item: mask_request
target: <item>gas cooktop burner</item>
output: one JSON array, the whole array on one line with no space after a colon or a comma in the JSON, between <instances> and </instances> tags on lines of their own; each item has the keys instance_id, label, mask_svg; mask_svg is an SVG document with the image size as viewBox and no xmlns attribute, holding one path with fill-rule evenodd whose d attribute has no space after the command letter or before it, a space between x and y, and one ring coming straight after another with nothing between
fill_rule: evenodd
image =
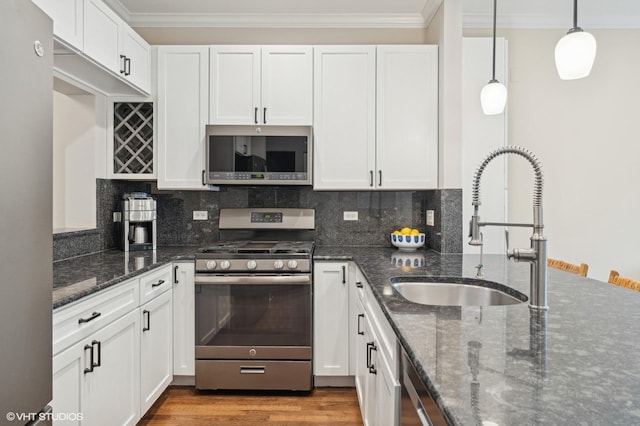
<instances>
[{"instance_id":1,"label":"gas cooktop burner","mask_svg":"<svg viewBox=\"0 0 640 426\"><path fill-rule=\"evenodd\" d=\"M205 248L201 249L201 253L217 253L221 254L228 253L251 253L280 254L297 253L306 254L311 253L314 245L313 241L222 241Z\"/></svg>"}]
</instances>

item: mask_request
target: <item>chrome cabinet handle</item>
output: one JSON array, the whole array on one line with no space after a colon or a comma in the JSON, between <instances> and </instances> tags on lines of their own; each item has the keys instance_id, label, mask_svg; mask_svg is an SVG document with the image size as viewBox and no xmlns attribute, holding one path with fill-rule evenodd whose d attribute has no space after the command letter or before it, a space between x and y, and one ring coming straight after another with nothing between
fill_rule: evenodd
<instances>
[{"instance_id":1,"label":"chrome cabinet handle","mask_svg":"<svg viewBox=\"0 0 640 426\"><path fill-rule=\"evenodd\" d=\"M159 280L158 282L151 285L152 289L153 288L157 287L161 285L166 281L163 280Z\"/></svg>"},{"instance_id":2,"label":"chrome cabinet handle","mask_svg":"<svg viewBox=\"0 0 640 426\"><path fill-rule=\"evenodd\" d=\"M92 355L93 353L93 348L96 344L97 346L98 356L98 360L97 362L92 364L92 368L95 367L100 367L101 365L101 342L96 340L93 340L91 345L92 347Z\"/></svg>"},{"instance_id":3,"label":"chrome cabinet handle","mask_svg":"<svg viewBox=\"0 0 640 426\"><path fill-rule=\"evenodd\" d=\"M178 278L178 268L180 268L176 265L175 267L174 265L174 283L177 284L179 283Z\"/></svg>"},{"instance_id":4,"label":"chrome cabinet handle","mask_svg":"<svg viewBox=\"0 0 640 426\"><path fill-rule=\"evenodd\" d=\"M263 109L263 124L267 124L266 115L267 109L265 106Z\"/></svg>"},{"instance_id":5,"label":"chrome cabinet handle","mask_svg":"<svg viewBox=\"0 0 640 426\"><path fill-rule=\"evenodd\" d=\"M205 180L205 175L206 171L204 170L202 170L202 185L204 186L206 185Z\"/></svg>"},{"instance_id":6,"label":"chrome cabinet handle","mask_svg":"<svg viewBox=\"0 0 640 426\"><path fill-rule=\"evenodd\" d=\"M143 323L146 316L146 326L143 325L143 327L142 331L145 332L150 330L150 311L148 310L143 310Z\"/></svg>"},{"instance_id":7,"label":"chrome cabinet handle","mask_svg":"<svg viewBox=\"0 0 640 426\"><path fill-rule=\"evenodd\" d=\"M373 178L373 170L370 170L370 187L373 187L374 183Z\"/></svg>"},{"instance_id":8,"label":"chrome cabinet handle","mask_svg":"<svg viewBox=\"0 0 640 426\"><path fill-rule=\"evenodd\" d=\"M126 75L126 56L121 54L122 55L119 55L121 62L121 64L120 73Z\"/></svg>"},{"instance_id":9,"label":"chrome cabinet handle","mask_svg":"<svg viewBox=\"0 0 640 426\"><path fill-rule=\"evenodd\" d=\"M254 110L254 120L255 124L258 124L258 107L255 107Z\"/></svg>"},{"instance_id":10,"label":"chrome cabinet handle","mask_svg":"<svg viewBox=\"0 0 640 426\"><path fill-rule=\"evenodd\" d=\"M101 313L99 312L93 312L91 316L88 318L80 318L78 321L79 324L86 323L87 323L101 316Z\"/></svg>"},{"instance_id":11,"label":"chrome cabinet handle","mask_svg":"<svg viewBox=\"0 0 640 426\"><path fill-rule=\"evenodd\" d=\"M129 76L131 73L131 58L125 57L125 76Z\"/></svg>"},{"instance_id":12,"label":"chrome cabinet handle","mask_svg":"<svg viewBox=\"0 0 640 426\"><path fill-rule=\"evenodd\" d=\"M357 334L362 335L366 334L363 332L365 331L361 331L360 324L361 324L360 321L361 318L364 318L365 315L363 314L358 314L357 319Z\"/></svg>"},{"instance_id":13,"label":"chrome cabinet handle","mask_svg":"<svg viewBox=\"0 0 640 426\"><path fill-rule=\"evenodd\" d=\"M378 186L382 186L382 171L380 170L378 171L379 175L379 181Z\"/></svg>"},{"instance_id":14,"label":"chrome cabinet handle","mask_svg":"<svg viewBox=\"0 0 640 426\"><path fill-rule=\"evenodd\" d=\"M356 281L355 283L357 288L363 288L363 283L360 281Z\"/></svg>"},{"instance_id":15,"label":"chrome cabinet handle","mask_svg":"<svg viewBox=\"0 0 640 426\"><path fill-rule=\"evenodd\" d=\"M345 284L346 282L346 267L344 266L342 266L342 283Z\"/></svg>"}]
</instances>

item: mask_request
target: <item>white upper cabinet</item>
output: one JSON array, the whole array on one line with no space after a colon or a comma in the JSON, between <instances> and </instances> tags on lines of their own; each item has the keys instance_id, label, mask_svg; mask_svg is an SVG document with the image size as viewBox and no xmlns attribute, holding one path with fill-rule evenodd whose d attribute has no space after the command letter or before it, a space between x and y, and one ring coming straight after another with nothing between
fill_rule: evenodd
<instances>
[{"instance_id":1,"label":"white upper cabinet","mask_svg":"<svg viewBox=\"0 0 640 426\"><path fill-rule=\"evenodd\" d=\"M376 147L377 187L381 189L431 189L437 187L438 165L438 55L437 45L388 45L377 47L377 94Z\"/></svg>"},{"instance_id":2,"label":"white upper cabinet","mask_svg":"<svg viewBox=\"0 0 640 426\"><path fill-rule=\"evenodd\" d=\"M146 93L150 93L151 79L150 75L151 49L147 42L134 31L114 12L100 0L84 0L84 53L93 60L132 84Z\"/></svg>"},{"instance_id":3,"label":"white upper cabinet","mask_svg":"<svg viewBox=\"0 0 640 426\"><path fill-rule=\"evenodd\" d=\"M245 46L227 45L225 46L212 46L210 50L210 101L209 124L235 124L312 125L312 46Z\"/></svg>"},{"instance_id":4,"label":"white upper cabinet","mask_svg":"<svg viewBox=\"0 0 640 426\"><path fill-rule=\"evenodd\" d=\"M158 151L157 184L159 189L207 189L203 183L204 163L205 128L207 120L208 106L208 82L209 48L205 46L159 46L157 53L157 108L158 132L157 141Z\"/></svg>"},{"instance_id":5,"label":"white upper cabinet","mask_svg":"<svg viewBox=\"0 0 640 426\"><path fill-rule=\"evenodd\" d=\"M124 25L122 35L122 46L121 51L125 61L125 67L124 71L125 77L133 84L147 93L151 93L151 50L150 46L140 35L127 25Z\"/></svg>"},{"instance_id":6,"label":"white upper cabinet","mask_svg":"<svg viewBox=\"0 0 640 426\"><path fill-rule=\"evenodd\" d=\"M314 62L314 190L407 190L437 188L438 103L437 78L437 47L428 45L390 45L386 46L332 46L314 47Z\"/></svg>"},{"instance_id":7,"label":"white upper cabinet","mask_svg":"<svg viewBox=\"0 0 640 426\"><path fill-rule=\"evenodd\" d=\"M374 189L375 153L375 46L314 46L314 189L349 190Z\"/></svg>"},{"instance_id":8,"label":"white upper cabinet","mask_svg":"<svg viewBox=\"0 0 640 426\"><path fill-rule=\"evenodd\" d=\"M83 47L83 11L84 7L83 4L84 0L33 0L33 2L52 18L54 25L54 35L58 41L62 42L69 47L82 51Z\"/></svg>"}]
</instances>

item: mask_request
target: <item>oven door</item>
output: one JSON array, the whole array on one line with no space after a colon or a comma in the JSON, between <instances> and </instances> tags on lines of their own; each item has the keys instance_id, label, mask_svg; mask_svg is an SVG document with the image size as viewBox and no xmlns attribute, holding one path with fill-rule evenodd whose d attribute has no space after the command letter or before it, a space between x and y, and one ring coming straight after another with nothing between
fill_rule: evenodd
<instances>
[{"instance_id":1,"label":"oven door","mask_svg":"<svg viewBox=\"0 0 640 426\"><path fill-rule=\"evenodd\" d=\"M311 298L311 274L279 275L230 275L196 274L195 314L196 342L196 359L232 359L311 360L312 321Z\"/></svg>"}]
</instances>

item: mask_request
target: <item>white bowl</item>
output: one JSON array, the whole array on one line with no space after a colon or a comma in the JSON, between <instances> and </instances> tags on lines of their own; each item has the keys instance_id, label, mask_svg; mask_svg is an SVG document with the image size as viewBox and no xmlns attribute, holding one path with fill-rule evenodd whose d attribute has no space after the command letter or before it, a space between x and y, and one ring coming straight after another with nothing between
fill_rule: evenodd
<instances>
[{"instance_id":1,"label":"white bowl","mask_svg":"<svg viewBox=\"0 0 640 426\"><path fill-rule=\"evenodd\" d=\"M423 246L425 242L425 233L421 233L417 235L403 235L391 234L391 241L393 245L402 251L414 251L418 248Z\"/></svg>"}]
</instances>

